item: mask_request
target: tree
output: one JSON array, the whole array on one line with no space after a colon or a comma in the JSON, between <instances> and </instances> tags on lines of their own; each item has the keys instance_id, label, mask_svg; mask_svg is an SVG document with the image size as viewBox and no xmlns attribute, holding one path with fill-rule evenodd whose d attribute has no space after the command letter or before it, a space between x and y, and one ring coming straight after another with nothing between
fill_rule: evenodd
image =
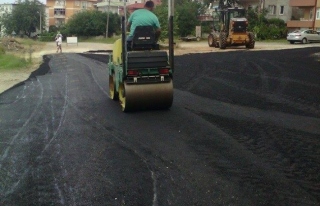
<instances>
[{"instance_id":1,"label":"tree","mask_svg":"<svg viewBox=\"0 0 320 206\"><path fill-rule=\"evenodd\" d=\"M257 39L265 40L268 39L278 39L283 38L286 36L287 30L286 23L282 20L278 18L267 19L266 16L268 12L269 11L265 9L259 12L257 7L256 9L252 9L248 10L247 16L249 23L248 31L253 31L256 35Z\"/></svg>"},{"instance_id":2,"label":"tree","mask_svg":"<svg viewBox=\"0 0 320 206\"><path fill-rule=\"evenodd\" d=\"M66 31L70 34L68 35L87 36L97 36L105 34L106 30L107 17L107 13L103 13L99 11L86 10L78 13L72 16L69 20L66 25ZM110 13L109 16L109 23L108 34L111 34L119 32L120 26L120 17L118 14Z\"/></svg>"},{"instance_id":3,"label":"tree","mask_svg":"<svg viewBox=\"0 0 320 206\"><path fill-rule=\"evenodd\" d=\"M22 34L26 35L30 37L32 33L36 31L36 28L40 28L40 14L41 16L41 25L45 25L44 22L45 13L43 8L44 8L41 3L37 1L33 1L25 0L26 1L20 3L15 6L12 12L13 13L8 13L4 14L1 20L2 24L5 28L5 33L9 35L14 31L18 34Z\"/></svg>"},{"instance_id":4,"label":"tree","mask_svg":"<svg viewBox=\"0 0 320 206\"><path fill-rule=\"evenodd\" d=\"M195 27L200 24L198 17L202 12L203 14L203 9L202 5L196 2L185 2L185 3L178 6L177 7L176 11L177 19L177 23L179 27L178 31L178 35L182 36L186 36L190 34L194 34L195 32Z\"/></svg>"},{"instance_id":5,"label":"tree","mask_svg":"<svg viewBox=\"0 0 320 206\"><path fill-rule=\"evenodd\" d=\"M160 23L161 29L161 33L160 40L163 41L166 39L168 39L168 27L169 23L168 14L168 5L165 3L162 4L157 6L156 7L154 10L155 15L158 17ZM176 35L178 30L177 19L175 15L173 21L174 31L174 35Z\"/></svg>"},{"instance_id":6,"label":"tree","mask_svg":"<svg viewBox=\"0 0 320 206\"><path fill-rule=\"evenodd\" d=\"M181 0L175 1L174 24L174 35L184 36L195 33L195 27L200 24L198 17L199 15L204 13L206 8L203 4L189 0ZM154 13L158 16L162 30L160 40L163 40L168 37L168 1L166 0L162 2L162 4L158 6L154 9Z\"/></svg>"}]
</instances>

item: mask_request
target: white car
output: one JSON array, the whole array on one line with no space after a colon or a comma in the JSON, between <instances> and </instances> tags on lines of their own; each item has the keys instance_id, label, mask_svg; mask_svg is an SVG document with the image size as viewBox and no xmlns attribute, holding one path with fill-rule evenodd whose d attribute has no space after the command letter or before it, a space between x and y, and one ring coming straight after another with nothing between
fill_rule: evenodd
<instances>
[{"instance_id":1,"label":"white car","mask_svg":"<svg viewBox=\"0 0 320 206\"><path fill-rule=\"evenodd\" d=\"M296 42L300 42L304 44L314 42L320 42L320 32L319 32L309 29L305 30L297 30L293 32L288 34L287 37L287 41L288 41L292 44L294 44Z\"/></svg>"}]
</instances>

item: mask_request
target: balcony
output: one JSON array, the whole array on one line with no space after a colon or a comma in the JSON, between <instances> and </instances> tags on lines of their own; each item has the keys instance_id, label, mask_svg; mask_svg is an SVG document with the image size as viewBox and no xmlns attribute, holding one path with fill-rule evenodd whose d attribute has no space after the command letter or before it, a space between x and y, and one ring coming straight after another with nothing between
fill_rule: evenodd
<instances>
[{"instance_id":1,"label":"balcony","mask_svg":"<svg viewBox=\"0 0 320 206\"><path fill-rule=\"evenodd\" d=\"M298 20L292 20L287 22L287 27L290 28L312 28L313 26L314 21L312 20L305 20L301 19L300 21Z\"/></svg>"},{"instance_id":2,"label":"balcony","mask_svg":"<svg viewBox=\"0 0 320 206\"><path fill-rule=\"evenodd\" d=\"M290 0L289 5L289 6L294 7L314 7L316 4L316 0Z\"/></svg>"},{"instance_id":3,"label":"balcony","mask_svg":"<svg viewBox=\"0 0 320 206\"><path fill-rule=\"evenodd\" d=\"M63 14L54 14L54 18L57 19L64 19L67 17Z\"/></svg>"}]
</instances>

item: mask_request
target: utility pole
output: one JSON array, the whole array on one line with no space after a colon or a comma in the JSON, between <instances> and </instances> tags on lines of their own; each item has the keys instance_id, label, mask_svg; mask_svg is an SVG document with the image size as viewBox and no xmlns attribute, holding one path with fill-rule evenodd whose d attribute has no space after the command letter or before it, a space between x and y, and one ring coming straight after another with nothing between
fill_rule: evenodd
<instances>
[{"instance_id":1,"label":"utility pole","mask_svg":"<svg viewBox=\"0 0 320 206\"><path fill-rule=\"evenodd\" d=\"M318 0L316 0L315 3L313 15L313 25L312 29L315 30L316 17L317 9L317 4Z\"/></svg>"},{"instance_id":2,"label":"utility pole","mask_svg":"<svg viewBox=\"0 0 320 206\"><path fill-rule=\"evenodd\" d=\"M42 19L41 10L39 11L40 15L40 34L42 34Z\"/></svg>"},{"instance_id":3,"label":"utility pole","mask_svg":"<svg viewBox=\"0 0 320 206\"><path fill-rule=\"evenodd\" d=\"M110 0L108 0L108 4L107 17L106 33L106 38L108 38L108 33L109 23L109 19L110 5Z\"/></svg>"}]
</instances>

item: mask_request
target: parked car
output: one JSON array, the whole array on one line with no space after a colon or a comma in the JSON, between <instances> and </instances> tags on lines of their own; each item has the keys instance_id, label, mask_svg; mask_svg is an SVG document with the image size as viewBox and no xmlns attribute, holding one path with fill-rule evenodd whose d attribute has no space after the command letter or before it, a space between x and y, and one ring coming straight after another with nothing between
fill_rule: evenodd
<instances>
[{"instance_id":1,"label":"parked car","mask_svg":"<svg viewBox=\"0 0 320 206\"><path fill-rule=\"evenodd\" d=\"M300 42L304 44L314 42L320 42L320 34L316 31L309 29L305 30L297 30L291 33L288 33L287 38L287 40L291 43L289 44L293 44L296 42Z\"/></svg>"}]
</instances>

